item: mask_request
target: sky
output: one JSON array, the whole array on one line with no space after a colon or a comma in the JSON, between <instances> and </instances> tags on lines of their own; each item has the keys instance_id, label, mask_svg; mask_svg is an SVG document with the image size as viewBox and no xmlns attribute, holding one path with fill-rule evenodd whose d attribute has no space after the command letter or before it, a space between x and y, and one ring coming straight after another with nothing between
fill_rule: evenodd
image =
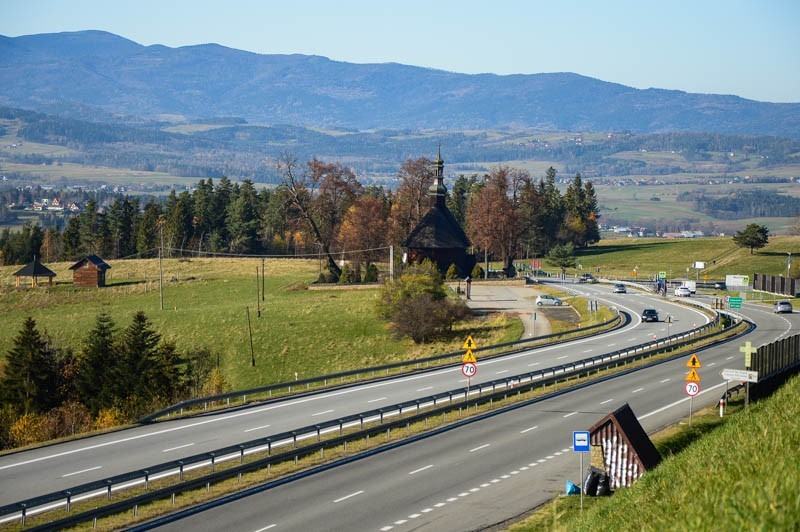
<instances>
[{"instance_id":1,"label":"sky","mask_svg":"<svg viewBox=\"0 0 800 532\"><path fill-rule=\"evenodd\" d=\"M160 44L172 47L212 43L263 54L311 54L354 63L399 63L465 73L528 74L551 72L570 72L638 88L659 88L701 93L732 94L753 100L800 103L800 0L400 0L3 0L0 4L0 35L13 36L94 29L108 31L144 45Z\"/></svg>"}]
</instances>

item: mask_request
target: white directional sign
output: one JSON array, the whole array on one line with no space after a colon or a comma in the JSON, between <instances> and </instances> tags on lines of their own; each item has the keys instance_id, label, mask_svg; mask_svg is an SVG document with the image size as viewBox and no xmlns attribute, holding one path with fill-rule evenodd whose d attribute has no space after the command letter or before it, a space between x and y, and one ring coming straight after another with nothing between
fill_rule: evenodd
<instances>
[{"instance_id":1,"label":"white directional sign","mask_svg":"<svg viewBox=\"0 0 800 532\"><path fill-rule=\"evenodd\" d=\"M758 372L754 371L734 369L723 369L720 373L721 377L726 380L731 381L758 382Z\"/></svg>"},{"instance_id":2,"label":"white directional sign","mask_svg":"<svg viewBox=\"0 0 800 532\"><path fill-rule=\"evenodd\" d=\"M477 365L474 363L464 363L461 368L462 374L466 377L470 378L476 375L477 371Z\"/></svg>"},{"instance_id":3,"label":"white directional sign","mask_svg":"<svg viewBox=\"0 0 800 532\"><path fill-rule=\"evenodd\" d=\"M700 391L700 387L698 382L692 382L694 381L685 383L685 390L687 394L691 397L698 395Z\"/></svg>"}]
</instances>

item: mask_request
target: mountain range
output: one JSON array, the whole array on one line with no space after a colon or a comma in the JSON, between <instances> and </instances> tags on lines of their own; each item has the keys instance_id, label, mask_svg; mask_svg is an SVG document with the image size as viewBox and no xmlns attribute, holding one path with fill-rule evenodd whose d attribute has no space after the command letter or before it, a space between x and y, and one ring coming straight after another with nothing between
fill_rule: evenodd
<instances>
[{"instance_id":1,"label":"mountain range","mask_svg":"<svg viewBox=\"0 0 800 532\"><path fill-rule=\"evenodd\" d=\"M211 44L173 48L160 45L145 46L113 34L98 30L13 37L0 36L0 104L79 118L175 121L228 117L255 123L282 124L356 130L382 129L443 130L515 128L545 131L627 131L635 133L655 133L683 131L800 137L800 103L765 103L730 95L696 94L664 89L637 89L571 73L554 73L523 75L463 74L393 63L357 64L333 61L322 56L258 54Z\"/></svg>"}]
</instances>

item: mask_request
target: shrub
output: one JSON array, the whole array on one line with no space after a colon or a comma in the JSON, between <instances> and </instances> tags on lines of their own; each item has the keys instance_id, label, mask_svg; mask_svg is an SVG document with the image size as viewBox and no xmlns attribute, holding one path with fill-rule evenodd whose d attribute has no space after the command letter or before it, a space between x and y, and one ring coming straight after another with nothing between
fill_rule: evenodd
<instances>
[{"instance_id":1,"label":"shrub","mask_svg":"<svg viewBox=\"0 0 800 532\"><path fill-rule=\"evenodd\" d=\"M377 266L375 264L371 264L367 267L364 279L364 283L373 283L378 281L378 277L379 273Z\"/></svg>"},{"instance_id":2,"label":"shrub","mask_svg":"<svg viewBox=\"0 0 800 532\"><path fill-rule=\"evenodd\" d=\"M447 270L445 277L448 280L454 280L459 278L458 270L455 264L456 263L452 263Z\"/></svg>"},{"instance_id":3,"label":"shrub","mask_svg":"<svg viewBox=\"0 0 800 532\"><path fill-rule=\"evenodd\" d=\"M484 271L482 267L478 264L476 264L473 269L471 273L471 278L474 279L480 279L484 277Z\"/></svg>"},{"instance_id":4,"label":"shrub","mask_svg":"<svg viewBox=\"0 0 800 532\"><path fill-rule=\"evenodd\" d=\"M103 408L98 413L94 421L94 428L102 430L111 428L125 424L127 420L122 410L115 406L113 407Z\"/></svg>"},{"instance_id":5,"label":"shrub","mask_svg":"<svg viewBox=\"0 0 800 532\"><path fill-rule=\"evenodd\" d=\"M11 425L9 432L9 439L13 447L19 447L39 442L47 441L50 437L48 430L47 416L33 413L29 413L21 416Z\"/></svg>"}]
</instances>

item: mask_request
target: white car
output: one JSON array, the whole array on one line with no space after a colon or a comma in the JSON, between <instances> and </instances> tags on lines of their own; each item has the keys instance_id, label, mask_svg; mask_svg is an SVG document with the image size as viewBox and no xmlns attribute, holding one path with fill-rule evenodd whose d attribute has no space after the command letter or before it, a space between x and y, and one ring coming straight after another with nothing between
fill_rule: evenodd
<instances>
[{"instance_id":1,"label":"white car","mask_svg":"<svg viewBox=\"0 0 800 532\"><path fill-rule=\"evenodd\" d=\"M674 291L674 295L677 297L689 297L691 296L691 292L689 288L687 287L677 287Z\"/></svg>"},{"instance_id":2,"label":"white car","mask_svg":"<svg viewBox=\"0 0 800 532\"><path fill-rule=\"evenodd\" d=\"M551 295L544 294L537 296L536 301L536 306L551 305L560 306L563 304L562 300L556 297Z\"/></svg>"}]
</instances>

